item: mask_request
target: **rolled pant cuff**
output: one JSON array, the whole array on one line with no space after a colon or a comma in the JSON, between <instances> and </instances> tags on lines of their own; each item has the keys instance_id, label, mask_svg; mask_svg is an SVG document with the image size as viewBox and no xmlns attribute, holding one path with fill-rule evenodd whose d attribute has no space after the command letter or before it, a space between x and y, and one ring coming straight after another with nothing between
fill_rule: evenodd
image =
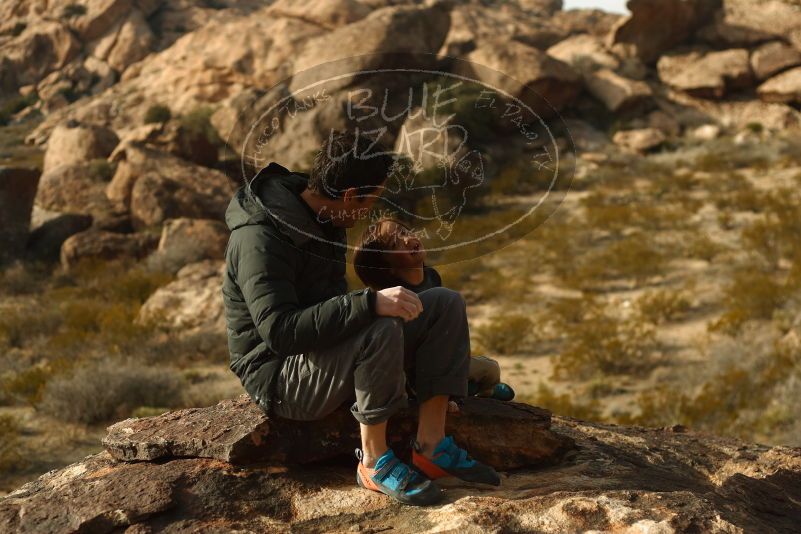
<instances>
[{"instance_id":1,"label":"rolled pant cuff","mask_svg":"<svg viewBox=\"0 0 801 534\"><path fill-rule=\"evenodd\" d=\"M417 403L419 404L435 396L442 395L450 395L458 397L463 397L467 395L467 376L460 377L448 376L418 384L417 383L416 390Z\"/></svg>"},{"instance_id":2,"label":"rolled pant cuff","mask_svg":"<svg viewBox=\"0 0 801 534\"><path fill-rule=\"evenodd\" d=\"M394 414L403 409L408 407L408 398L405 394L403 397L399 398L388 405L383 407L370 410L359 410L355 402L351 407L351 412L354 417L360 424L369 425L374 425L382 423L388 420Z\"/></svg>"}]
</instances>

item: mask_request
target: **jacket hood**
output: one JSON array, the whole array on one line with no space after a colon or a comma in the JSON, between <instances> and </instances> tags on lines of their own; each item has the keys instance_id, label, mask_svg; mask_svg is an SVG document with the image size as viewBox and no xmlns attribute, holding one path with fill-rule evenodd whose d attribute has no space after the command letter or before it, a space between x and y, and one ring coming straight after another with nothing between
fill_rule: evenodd
<instances>
[{"instance_id":1,"label":"jacket hood","mask_svg":"<svg viewBox=\"0 0 801 534\"><path fill-rule=\"evenodd\" d=\"M295 244L300 245L312 238L328 241L329 240L299 195L307 187L308 175L304 173L294 173L277 163L272 162L260 170L248 185L241 186L229 203L225 216L226 224L231 231L244 226L269 223L273 224L292 239Z\"/></svg>"}]
</instances>

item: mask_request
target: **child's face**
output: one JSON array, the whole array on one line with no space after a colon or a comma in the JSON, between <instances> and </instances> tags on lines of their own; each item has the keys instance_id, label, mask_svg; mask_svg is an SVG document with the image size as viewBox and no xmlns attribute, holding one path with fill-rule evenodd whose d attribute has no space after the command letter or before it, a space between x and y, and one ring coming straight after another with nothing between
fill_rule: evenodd
<instances>
[{"instance_id":1,"label":"child's face","mask_svg":"<svg viewBox=\"0 0 801 534\"><path fill-rule=\"evenodd\" d=\"M382 231L387 232L391 239L392 248L393 252L388 253L388 261L393 267L402 268L418 267L422 266L426 256L426 252L420 240L407 228L394 222L385 222Z\"/></svg>"}]
</instances>

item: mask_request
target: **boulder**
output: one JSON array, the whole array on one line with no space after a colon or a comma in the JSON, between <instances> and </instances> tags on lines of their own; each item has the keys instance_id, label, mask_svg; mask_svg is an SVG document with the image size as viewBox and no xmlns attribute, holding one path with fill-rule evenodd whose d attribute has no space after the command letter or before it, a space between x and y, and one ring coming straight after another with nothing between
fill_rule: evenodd
<instances>
[{"instance_id":1,"label":"boulder","mask_svg":"<svg viewBox=\"0 0 801 534\"><path fill-rule=\"evenodd\" d=\"M751 55L751 65L755 76L758 80L763 81L781 72L797 66L801 65L801 53L793 47L779 41L775 41L764 45L753 51Z\"/></svg>"},{"instance_id":2,"label":"boulder","mask_svg":"<svg viewBox=\"0 0 801 534\"><path fill-rule=\"evenodd\" d=\"M51 133L44 156L43 171L45 173L59 166L81 163L86 163L91 160L108 157L119 142L117 135L110 129L90 124L66 123L55 128Z\"/></svg>"},{"instance_id":3,"label":"boulder","mask_svg":"<svg viewBox=\"0 0 801 534\"><path fill-rule=\"evenodd\" d=\"M599 70L589 72L584 74L584 83L590 93L597 99L602 102L607 109L613 112L618 112L637 108L650 99L652 92L649 85L645 82L627 79L608 69L604 68Z\"/></svg>"},{"instance_id":4,"label":"boulder","mask_svg":"<svg viewBox=\"0 0 801 534\"><path fill-rule=\"evenodd\" d=\"M180 218L167 220L162 229L162 233L157 250L150 259L161 266L167 271L174 272L188 264L206 260L223 260L228 239L230 232L225 224L218 220Z\"/></svg>"},{"instance_id":5,"label":"boulder","mask_svg":"<svg viewBox=\"0 0 801 534\"><path fill-rule=\"evenodd\" d=\"M121 73L129 66L147 56L155 44L155 37L143 14L138 10L132 10L116 32L113 44L104 58L110 67Z\"/></svg>"},{"instance_id":6,"label":"boulder","mask_svg":"<svg viewBox=\"0 0 801 534\"><path fill-rule=\"evenodd\" d=\"M368 6L355 0L277 0L267 11L271 16L296 18L311 22L330 30L361 20L369 14L371 10Z\"/></svg>"},{"instance_id":7,"label":"boulder","mask_svg":"<svg viewBox=\"0 0 801 534\"><path fill-rule=\"evenodd\" d=\"M240 465L258 462L275 462L303 464L349 454L360 444L359 428L347 403L325 418L314 422L291 421L277 417L270 419L246 393L235 399L225 400L212 407L188 409L142 419L127 419L109 427L103 445L112 457L124 461L150 461L184 457L213 458ZM554 463L561 455L572 447L572 442L550 431L550 411L524 404L471 397L466 399L459 414L450 416L446 424L446 434L452 434L457 442L470 444L471 455L501 471ZM408 446L408 438L416 429L416 410L412 407L391 418L388 430L388 441L400 455ZM500 443L497 436L504 436Z\"/></svg>"},{"instance_id":8,"label":"boulder","mask_svg":"<svg viewBox=\"0 0 801 534\"><path fill-rule=\"evenodd\" d=\"M190 335L197 332L225 331L224 309L220 293L225 267L221 260L208 260L187 265L178 271L176 280L156 290L141 307L137 320L141 324L156 322L161 327L171 328L183 335Z\"/></svg>"},{"instance_id":9,"label":"boulder","mask_svg":"<svg viewBox=\"0 0 801 534\"><path fill-rule=\"evenodd\" d=\"M549 117L573 103L581 89L581 78L569 65L552 57L544 52L514 41L508 43L498 40L487 41L465 58L478 66L467 63L459 63L457 73L469 76L489 86L503 90L520 99L542 117ZM511 79L501 73L508 73L515 78Z\"/></svg>"},{"instance_id":10,"label":"boulder","mask_svg":"<svg viewBox=\"0 0 801 534\"><path fill-rule=\"evenodd\" d=\"M134 143L127 143L118 148L109 159L118 162L116 171L106 190L108 197L123 210L129 210L134 226L138 228L161 224L168 219L181 217L222 219L233 191L226 176L222 172L196 165L177 157Z\"/></svg>"},{"instance_id":11,"label":"boulder","mask_svg":"<svg viewBox=\"0 0 801 534\"><path fill-rule=\"evenodd\" d=\"M567 34L563 31L556 29L543 18L537 10L515 8L515 3L505 3L497 9L489 10L477 3L459 3L450 11L451 25L444 42L437 54L458 57L466 55L477 46L482 40L495 38L499 35L506 35L511 39L544 50L565 38Z\"/></svg>"},{"instance_id":12,"label":"boulder","mask_svg":"<svg viewBox=\"0 0 801 534\"><path fill-rule=\"evenodd\" d=\"M0 58L6 58L4 62L0 63L0 80L4 77L3 71L7 70L13 73L15 84L18 87L36 83L50 73L63 67L79 54L80 48L80 43L67 26L59 22L47 20L39 20L34 24L29 26L18 36L5 43L0 45Z\"/></svg>"},{"instance_id":13,"label":"boulder","mask_svg":"<svg viewBox=\"0 0 801 534\"><path fill-rule=\"evenodd\" d=\"M109 176L103 176L98 167L105 167L107 173L111 171L111 167L104 158L91 163L70 163L57 166L43 173L41 177L35 201L36 205L48 210L59 212L68 212L94 215L98 219L103 218L103 214L113 211L113 205L106 196L105 190Z\"/></svg>"},{"instance_id":14,"label":"boulder","mask_svg":"<svg viewBox=\"0 0 801 534\"><path fill-rule=\"evenodd\" d=\"M739 47L752 48L762 43L776 39L778 36L774 33L763 31L759 29L729 22L723 15L723 13L719 13L715 21L697 31L694 40L704 42L716 48L730 48Z\"/></svg>"},{"instance_id":15,"label":"boulder","mask_svg":"<svg viewBox=\"0 0 801 534\"><path fill-rule=\"evenodd\" d=\"M662 145L665 141L666 137L662 131L654 128L642 128L617 132L613 137L613 142L618 145L636 152L643 153L650 151Z\"/></svg>"},{"instance_id":16,"label":"boulder","mask_svg":"<svg viewBox=\"0 0 801 534\"><path fill-rule=\"evenodd\" d=\"M761 0L756 6L752 0L725 0L725 22L730 25L751 30L758 30L764 33L779 36L782 40L786 40L797 48L801 49L801 12L795 2L784 0Z\"/></svg>"},{"instance_id":17,"label":"boulder","mask_svg":"<svg viewBox=\"0 0 801 534\"><path fill-rule=\"evenodd\" d=\"M218 160L218 147L209 138L206 132L190 128L178 120L173 120L163 123L151 123L135 128L122 137L121 143L145 145L174 155L186 160L208 167L214 166Z\"/></svg>"},{"instance_id":18,"label":"boulder","mask_svg":"<svg viewBox=\"0 0 801 534\"><path fill-rule=\"evenodd\" d=\"M610 32L625 16L598 9L570 9L556 12L549 21L548 24L558 30L565 32L570 35L581 34L589 34L596 37L606 37Z\"/></svg>"},{"instance_id":19,"label":"boulder","mask_svg":"<svg viewBox=\"0 0 801 534\"><path fill-rule=\"evenodd\" d=\"M580 72L588 72L600 68L617 69L620 65L620 61L606 49L601 39L587 34L578 34L561 41L548 49L547 54L570 65Z\"/></svg>"},{"instance_id":20,"label":"boulder","mask_svg":"<svg viewBox=\"0 0 801 534\"><path fill-rule=\"evenodd\" d=\"M681 130L681 124L674 115L658 109L648 114L647 119L647 127L658 129L668 136L677 136Z\"/></svg>"},{"instance_id":21,"label":"boulder","mask_svg":"<svg viewBox=\"0 0 801 534\"><path fill-rule=\"evenodd\" d=\"M0 166L0 244L0 263L15 259L24 249L30 227L31 213L39 179L39 172L34 169L7 167Z\"/></svg>"},{"instance_id":22,"label":"boulder","mask_svg":"<svg viewBox=\"0 0 801 534\"><path fill-rule=\"evenodd\" d=\"M634 47L637 55L643 62L653 63L665 52L684 42L699 28L711 22L723 5L723 0L629 0L627 6L632 14L622 21L610 32L610 45L629 45Z\"/></svg>"},{"instance_id":23,"label":"boulder","mask_svg":"<svg viewBox=\"0 0 801 534\"><path fill-rule=\"evenodd\" d=\"M151 442L154 455L166 454L161 461L118 461L107 450L38 477L0 500L0 530L7 532L126 531L130 534L152 532L356 532L381 530L399 532L496 532L500 529L554 534L568 532L795 532L801 509L801 450L792 447L757 445L690 431L682 427L652 428L618 426L553 416L547 432L561 440L571 440L577 446L543 468L529 467L502 473L501 487L486 488L448 482L443 502L429 507L401 506L386 496L357 487L354 480L355 460L291 466L273 461L240 465L214 458L200 458L175 454L202 450L211 454L248 459L239 452L272 446L273 421L242 418L239 407L230 414L216 406L191 413L177 412L158 417L167 429L160 434L152 419L132 420L114 430L123 454L138 455ZM540 432L538 409L510 402L510 409L523 412L509 424L480 417L494 432L477 425L470 432L481 444L490 442L499 456L506 448L505 433ZM292 445L303 451L319 447L334 450L338 441L353 441L355 422L343 409L334 444L296 440L283 444L291 456L298 456ZM321 436L323 429L312 423L278 423L280 432L297 427L290 440L297 435ZM457 430L473 417L448 415L448 427ZM532 417L535 429L522 428L517 421ZM126 427L133 431L130 445L120 431ZM233 409L240 400L222 402ZM218 414L214 419L203 418L213 410ZM267 441L256 442L266 430ZM526 452L541 446L539 439Z\"/></svg>"},{"instance_id":24,"label":"boulder","mask_svg":"<svg viewBox=\"0 0 801 534\"><path fill-rule=\"evenodd\" d=\"M35 260L50 262L59 261L61 248L64 242L70 237L86 230L92 225L93 219L91 215L87 215L71 213L55 214L55 215L39 225L32 227L26 246L26 256Z\"/></svg>"},{"instance_id":25,"label":"boulder","mask_svg":"<svg viewBox=\"0 0 801 534\"><path fill-rule=\"evenodd\" d=\"M538 15L551 16L560 11L563 7L563 0L517 0L517 2L524 10L531 11Z\"/></svg>"},{"instance_id":26,"label":"boulder","mask_svg":"<svg viewBox=\"0 0 801 534\"><path fill-rule=\"evenodd\" d=\"M683 54L668 55L661 57L657 65L660 80L669 86L693 96L704 98L717 99L722 98L725 94L734 90L750 87L753 78L751 72L748 51L743 48L723 51L709 52L695 51Z\"/></svg>"},{"instance_id":27,"label":"boulder","mask_svg":"<svg viewBox=\"0 0 801 534\"><path fill-rule=\"evenodd\" d=\"M129 0L88 0L81 3L85 9L85 13L68 19L70 25L78 35L82 41L86 42L91 41L100 37L107 32L130 11L133 3Z\"/></svg>"},{"instance_id":28,"label":"boulder","mask_svg":"<svg viewBox=\"0 0 801 534\"><path fill-rule=\"evenodd\" d=\"M299 93L303 88L327 79L325 86L329 91L350 85L357 77L356 72L378 68L408 67L421 69L434 66L433 58L426 56L406 57L402 54L429 54L441 49L450 28L450 18L447 3L436 3L432 6L402 6L380 9L361 20L308 40L299 53L293 67L294 74L289 85L290 93ZM342 75L350 72L355 74L348 76ZM332 81L334 76L342 76Z\"/></svg>"},{"instance_id":29,"label":"boulder","mask_svg":"<svg viewBox=\"0 0 801 534\"><path fill-rule=\"evenodd\" d=\"M797 67L775 76L766 81L757 88L757 93L762 101L770 103L801 103L801 67Z\"/></svg>"},{"instance_id":30,"label":"boulder","mask_svg":"<svg viewBox=\"0 0 801 534\"><path fill-rule=\"evenodd\" d=\"M131 260L140 260L149 254L157 245L157 238L147 234L121 234L91 229L76 234L65 240L60 250L60 259L63 269L69 270L83 260L92 261Z\"/></svg>"},{"instance_id":31,"label":"boulder","mask_svg":"<svg viewBox=\"0 0 801 534\"><path fill-rule=\"evenodd\" d=\"M719 137L721 131L720 127L714 124L706 124L695 128L692 132L692 138L703 141L711 141Z\"/></svg>"}]
</instances>

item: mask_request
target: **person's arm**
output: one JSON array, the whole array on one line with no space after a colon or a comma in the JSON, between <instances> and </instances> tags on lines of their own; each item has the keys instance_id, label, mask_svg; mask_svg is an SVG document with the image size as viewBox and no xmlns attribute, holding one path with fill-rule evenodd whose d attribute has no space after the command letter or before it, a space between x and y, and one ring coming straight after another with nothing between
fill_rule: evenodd
<instances>
[{"instance_id":1,"label":"person's arm","mask_svg":"<svg viewBox=\"0 0 801 534\"><path fill-rule=\"evenodd\" d=\"M252 227L238 231L255 232L262 235L243 236L248 243L235 251L236 278L254 322L261 337L272 352L283 356L301 353L331 345L355 333L370 323L375 318L374 305L370 303L372 290L363 289L336 296L308 307L301 307L296 293L296 276L299 258L293 246L268 235L266 228Z\"/></svg>"}]
</instances>

